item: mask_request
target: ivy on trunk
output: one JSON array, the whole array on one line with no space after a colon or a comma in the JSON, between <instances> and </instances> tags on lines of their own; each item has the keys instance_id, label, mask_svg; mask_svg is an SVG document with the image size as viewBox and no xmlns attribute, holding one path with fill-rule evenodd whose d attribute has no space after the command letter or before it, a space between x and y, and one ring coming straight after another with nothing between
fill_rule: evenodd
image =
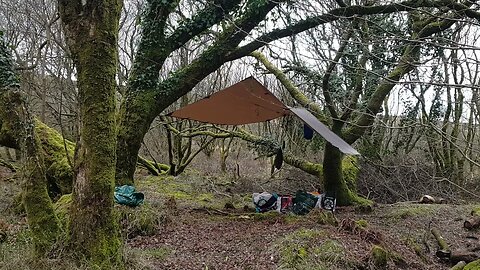
<instances>
[{"instance_id":1,"label":"ivy on trunk","mask_svg":"<svg viewBox=\"0 0 480 270\"><path fill-rule=\"evenodd\" d=\"M35 128L34 120L27 108L23 94L19 89L19 85L13 69L11 55L6 46L0 32L0 120L0 132L2 137L9 137L12 144L18 146L21 152L22 161L21 174L23 182L22 199L26 211L28 224L31 232L34 249L36 256L41 257L45 255L49 252L56 241L60 231L59 223L53 209L52 202L48 194L47 187L47 181L41 148L40 141L37 136Z\"/></svg>"}]
</instances>

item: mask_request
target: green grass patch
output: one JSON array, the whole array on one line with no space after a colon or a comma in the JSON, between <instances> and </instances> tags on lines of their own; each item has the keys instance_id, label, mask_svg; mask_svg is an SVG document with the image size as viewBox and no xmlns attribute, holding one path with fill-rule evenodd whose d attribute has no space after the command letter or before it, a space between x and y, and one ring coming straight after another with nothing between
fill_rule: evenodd
<instances>
[{"instance_id":1,"label":"green grass patch","mask_svg":"<svg viewBox=\"0 0 480 270\"><path fill-rule=\"evenodd\" d=\"M279 213L275 211L268 211L270 212L260 213L254 213L253 215L253 219L256 221L276 220L284 220L285 216L284 214Z\"/></svg>"},{"instance_id":2,"label":"green grass patch","mask_svg":"<svg viewBox=\"0 0 480 270\"><path fill-rule=\"evenodd\" d=\"M474 207L471 212L471 215L480 216L480 205L479 207L478 205Z\"/></svg>"},{"instance_id":3,"label":"green grass patch","mask_svg":"<svg viewBox=\"0 0 480 270\"><path fill-rule=\"evenodd\" d=\"M360 219L355 221L356 227L362 228L365 229L368 227L368 223L367 221L363 219Z\"/></svg>"},{"instance_id":4,"label":"green grass patch","mask_svg":"<svg viewBox=\"0 0 480 270\"><path fill-rule=\"evenodd\" d=\"M353 269L355 264L347 259L345 249L342 244L334 240L327 239L327 234L324 230L304 229L300 229L288 235L275 245L280 255L279 265L279 269L314 269L318 270L337 269Z\"/></svg>"},{"instance_id":5,"label":"green grass patch","mask_svg":"<svg viewBox=\"0 0 480 270\"><path fill-rule=\"evenodd\" d=\"M0 243L0 269L31 269L30 265L33 259L34 255L33 244L31 240L31 236L29 231L27 227L22 227L16 232L9 235L5 242Z\"/></svg>"},{"instance_id":6,"label":"green grass patch","mask_svg":"<svg viewBox=\"0 0 480 270\"><path fill-rule=\"evenodd\" d=\"M122 229L122 233L128 238L132 238L138 235L146 236L150 236L155 234L159 230L161 225L165 222L166 219L164 210L159 208L155 207L148 203L144 203L144 204L134 208L126 206L116 205L116 209L117 209L120 215L120 224Z\"/></svg>"},{"instance_id":7,"label":"green grass patch","mask_svg":"<svg viewBox=\"0 0 480 270\"><path fill-rule=\"evenodd\" d=\"M228 203L232 205L236 208L242 208L246 205L251 205L252 200L251 195L222 193L219 187L215 190L212 189L212 185L208 185L195 177L182 175L177 177L169 176L151 176L142 181L137 182L138 190L146 193L146 200L152 200L154 196L158 199L163 200L171 198L175 199L179 206L196 207L203 207L221 209Z\"/></svg>"}]
</instances>

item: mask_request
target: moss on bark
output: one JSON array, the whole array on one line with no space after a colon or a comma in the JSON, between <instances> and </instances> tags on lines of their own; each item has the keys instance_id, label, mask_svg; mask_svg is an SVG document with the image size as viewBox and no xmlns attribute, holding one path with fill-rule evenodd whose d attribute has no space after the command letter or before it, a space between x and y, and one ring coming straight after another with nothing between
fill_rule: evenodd
<instances>
[{"instance_id":1,"label":"moss on bark","mask_svg":"<svg viewBox=\"0 0 480 270\"><path fill-rule=\"evenodd\" d=\"M62 196L61 196L59 200L57 200L54 204L54 210L57 217L61 226L65 231L68 230L69 224L70 215L69 214L71 210L72 200L72 194L66 194Z\"/></svg>"},{"instance_id":2,"label":"moss on bark","mask_svg":"<svg viewBox=\"0 0 480 270\"><path fill-rule=\"evenodd\" d=\"M371 205L372 202L359 196L356 189L356 181L358 174L358 167L354 158L352 157L348 157L344 158L342 153L335 147L328 143L327 142L324 154L323 170L324 186L325 192L333 193L336 197L338 205Z\"/></svg>"},{"instance_id":3,"label":"moss on bark","mask_svg":"<svg viewBox=\"0 0 480 270\"><path fill-rule=\"evenodd\" d=\"M323 168L321 164L310 162L306 160L301 159L292 155L288 153L285 153L284 157L284 161L288 164L312 175L319 177L320 183L324 182L323 181Z\"/></svg>"},{"instance_id":4,"label":"moss on bark","mask_svg":"<svg viewBox=\"0 0 480 270\"><path fill-rule=\"evenodd\" d=\"M47 181L45 175L43 157L40 150L40 143L35 132L34 122L26 105L23 95L18 88L18 83L14 74L11 56L0 33L0 116L2 133L8 133L9 137L14 138L14 144L18 146L21 151L22 161L21 175L24 182L23 191L23 202L27 216L27 220L31 233L35 254L40 257L46 255L51 249L56 240L59 230L58 222L53 209L52 203L47 191Z\"/></svg>"},{"instance_id":5,"label":"moss on bark","mask_svg":"<svg viewBox=\"0 0 480 270\"><path fill-rule=\"evenodd\" d=\"M75 145L74 143L64 139L62 135L57 131L38 120L35 120L35 129L40 139L41 144L45 159L46 173L49 185L49 192L52 197L59 195L67 194L72 192L73 174L73 170L68 159L73 160Z\"/></svg>"},{"instance_id":6,"label":"moss on bark","mask_svg":"<svg viewBox=\"0 0 480 270\"><path fill-rule=\"evenodd\" d=\"M48 182L48 192L51 198L54 198L60 195L71 193L73 180L73 170L70 165L69 158L73 159L75 145L71 142L63 139L62 135L54 129L49 127L37 119L34 120L35 128L35 132L39 140L40 151L43 157L45 167L45 171ZM19 150L20 147L13 133L14 131L11 126L7 123L8 121L0 119L0 145L11 147Z\"/></svg>"},{"instance_id":7,"label":"moss on bark","mask_svg":"<svg viewBox=\"0 0 480 270\"><path fill-rule=\"evenodd\" d=\"M480 207L476 207L471 211L471 215L474 216L480 216Z\"/></svg>"},{"instance_id":8,"label":"moss on bark","mask_svg":"<svg viewBox=\"0 0 480 270\"><path fill-rule=\"evenodd\" d=\"M127 184L132 185L137 162L137 158L139 150L143 141L143 137L147 132L151 122L153 121L157 114L153 112L154 103L152 104L155 99L155 92L151 90L150 91L143 89L142 92L131 93L127 102L123 103L121 108L119 118L119 125L117 133L117 152L116 171L115 176L117 185L123 185Z\"/></svg>"},{"instance_id":9,"label":"moss on bark","mask_svg":"<svg viewBox=\"0 0 480 270\"><path fill-rule=\"evenodd\" d=\"M40 178L33 181L27 181L24 188L23 197L23 203L26 211L28 224L31 231L32 241L34 244L36 256L41 257L46 255L52 248L58 237L60 230L59 224L53 208L52 202L48 195L46 184L42 178L45 176L40 175L36 176L32 175L38 173L38 168L35 168L36 164L29 164L30 170L27 169L31 175L27 177L31 177Z\"/></svg>"},{"instance_id":10,"label":"moss on bark","mask_svg":"<svg viewBox=\"0 0 480 270\"><path fill-rule=\"evenodd\" d=\"M20 92L10 90L2 93L0 90L0 118L4 119L9 122L10 130L16 139L16 144L22 152L22 164L21 175L23 180L22 199L22 203L27 215L27 221L30 229L35 252L36 256L41 257L48 253L55 242L59 232L59 228L58 221L53 210L52 202L48 194L43 158L40 149L40 143L35 133L33 121L30 117L24 103Z\"/></svg>"},{"instance_id":11,"label":"moss on bark","mask_svg":"<svg viewBox=\"0 0 480 270\"><path fill-rule=\"evenodd\" d=\"M80 128L80 140L77 146L74 164L75 180L69 226L69 245L74 254L79 257L83 257L98 268L103 269L110 269L121 261L122 256L120 235L117 216L114 210L113 194L115 181L116 141L115 111L116 107L115 101L117 56L117 45L119 21L122 3L120 0L91 1L84 5L79 1L69 1L59 0L59 9L69 47L72 53L77 72L81 123Z\"/></svg>"}]
</instances>

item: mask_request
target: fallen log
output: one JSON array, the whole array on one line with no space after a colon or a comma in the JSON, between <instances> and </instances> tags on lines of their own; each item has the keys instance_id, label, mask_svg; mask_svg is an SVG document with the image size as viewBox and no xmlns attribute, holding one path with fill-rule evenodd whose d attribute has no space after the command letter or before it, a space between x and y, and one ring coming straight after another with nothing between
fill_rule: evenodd
<instances>
[{"instance_id":1,"label":"fallen log","mask_svg":"<svg viewBox=\"0 0 480 270\"><path fill-rule=\"evenodd\" d=\"M434 236L438 244L439 248L436 253L436 256L445 261L448 261L452 263L457 263L463 261L467 263L474 261L480 258L479 254L474 251L476 250L456 250L452 251L449 247L445 240L440 233L437 228L431 228L431 232Z\"/></svg>"},{"instance_id":2,"label":"fallen log","mask_svg":"<svg viewBox=\"0 0 480 270\"><path fill-rule=\"evenodd\" d=\"M466 266L466 262L462 261L459 262L454 266L449 270L461 270Z\"/></svg>"},{"instance_id":3,"label":"fallen log","mask_svg":"<svg viewBox=\"0 0 480 270\"><path fill-rule=\"evenodd\" d=\"M467 264L464 268L464 270L475 270L480 269L480 259L475 261L474 261Z\"/></svg>"},{"instance_id":4,"label":"fallen log","mask_svg":"<svg viewBox=\"0 0 480 270\"><path fill-rule=\"evenodd\" d=\"M480 227L480 216L475 216L470 218L466 220L465 220L464 224L464 228L466 228L468 230L472 230Z\"/></svg>"},{"instance_id":5,"label":"fallen log","mask_svg":"<svg viewBox=\"0 0 480 270\"><path fill-rule=\"evenodd\" d=\"M418 203L427 204L444 204L448 202L443 198L434 198L433 196L427 195L423 195L418 201Z\"/></svg>"},{"instance_id":6,"label":"fallen log","mask_svg":"<svg viewBox=\"0 0 480 270\"><path fill-rule=\"evenodd\" d=\"M451 252L448 245L445 240L441 235L439 231L435 228L433 228L432 227L431 232L434 236L438 244L439 248L436 253L437 257L441 258L439 259L449 260L450 258Z\"/></svg>"},{"instance_id":7,"label":"fallen log","mask_svg":"<svg viewBox=\"0 0 480 270\"><path fill-rule=\"evenodd\" d=\"M450 256L450 262L455 263L457 263L463 261L467 263L474 261L478 259L479 259L479 254L471 251L469 250L454 250L456 251L451 251Z\"/></svg>"},{"instance_id":8,"label":"fallen log","mask_svg":"<svg viewBox=\"0 0 480 270\"><path fill-rule=\"evenodd\" d=\"M480 208L477 208L471 211L471 217L464 221L464 227L465 228L468 230L472 230L480 227Z\"/></svg>"}]
</instances>

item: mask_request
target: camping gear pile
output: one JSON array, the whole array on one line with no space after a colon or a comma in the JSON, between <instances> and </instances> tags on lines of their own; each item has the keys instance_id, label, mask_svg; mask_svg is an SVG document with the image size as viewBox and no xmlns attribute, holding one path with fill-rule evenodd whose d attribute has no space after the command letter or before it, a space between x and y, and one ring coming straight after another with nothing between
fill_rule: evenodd
<instances>
[{"instance_id":1,"label":"camping gear pile","mask_svg":"<svg viewBox=\"0 0 480 270\"><path fill-rule=\"evenodd\" d=\"M296 192L294 197L290 195L279 195L275 193L261 192L263 193L253 193L252 199L255 206L256 212L261 213L269 211L275 211L282 213L292 212L298 215L304 215L309 213L314 207L331 211L335 211L336 201L334 196L330 196L326 193L320 194L316 192L307 192L300 190Z\"/></svg>"}]
</instances>

